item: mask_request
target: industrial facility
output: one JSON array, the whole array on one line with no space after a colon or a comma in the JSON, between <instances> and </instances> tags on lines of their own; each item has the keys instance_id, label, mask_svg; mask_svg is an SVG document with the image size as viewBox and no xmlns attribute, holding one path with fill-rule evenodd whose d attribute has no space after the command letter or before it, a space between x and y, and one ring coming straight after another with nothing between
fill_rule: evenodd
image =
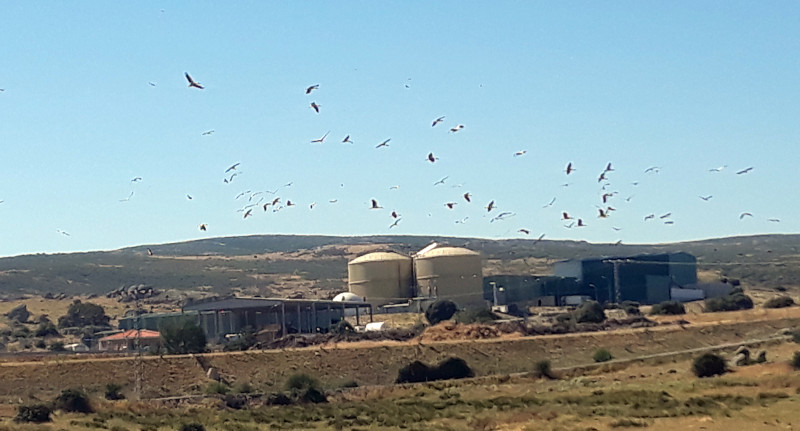
<instances>
[{"instance_id":1,"label":"industrial facility","mask_svg":"<svg viewBox=\"0 0 800 431\"><path fill-rule=\"evenodd\" d=\"M391 252L377 252L366 254L354 259L348 263L348 285L349 291L375 307L382 307L385 312L398 307L406 311L423 309L426 303L439 299L450 299L462 308L485 306L483 290L482 259L480 253L465 248L453 247L440 247L434 243L410 257Z\"/></svg>"}]
</instances>

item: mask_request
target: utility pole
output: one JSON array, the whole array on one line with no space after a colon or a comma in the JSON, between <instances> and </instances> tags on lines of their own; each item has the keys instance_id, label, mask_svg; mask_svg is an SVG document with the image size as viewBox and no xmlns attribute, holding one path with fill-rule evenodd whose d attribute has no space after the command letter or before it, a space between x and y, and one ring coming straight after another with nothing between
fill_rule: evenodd
<instances>
[{"instance_id":1,"label":"utility pole","mask_svg":"<svg viewBox=\"0 0 800 431\"><path fill-rule=\"evenodd\" d=\"M627 261L624 259L613 259L609 260L604 261L612 264L613 268L613 278L614 302L618 304L621 303L621 293L619 275L619 265Z\"/></svg>"}]
</instances>

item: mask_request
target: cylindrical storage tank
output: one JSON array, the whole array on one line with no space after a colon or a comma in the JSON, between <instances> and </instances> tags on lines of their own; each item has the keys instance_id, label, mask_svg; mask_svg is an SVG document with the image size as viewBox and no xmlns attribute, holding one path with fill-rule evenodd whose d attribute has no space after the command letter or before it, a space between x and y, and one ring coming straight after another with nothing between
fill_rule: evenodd
<instances>
[{"instance_id":1,"label":"cylindrical storage tank","mask_svg":"<svg viewBox=\"0 0 800 431\"><path fill-rule=\"evenodd\" d=\"M418 295L451 300L460 307L481 307L486 305L483 296L482 259L480 253L463 248L453 247L439 247L417 255L414 260Z\"/></svg>"},{"instance_id":2,"label":"cylindrical storage tank","mask_svg":"<svg viewBox=\"0 0 800 431\"><path fill-rule=\"evenodd\" d=\"M404 301L411 297L413 292L412 258L391 252L375 252L358 257L348 263L348 283L349 291L363 298L373 306L377 306Z\"/></svg>"}]
</instances>

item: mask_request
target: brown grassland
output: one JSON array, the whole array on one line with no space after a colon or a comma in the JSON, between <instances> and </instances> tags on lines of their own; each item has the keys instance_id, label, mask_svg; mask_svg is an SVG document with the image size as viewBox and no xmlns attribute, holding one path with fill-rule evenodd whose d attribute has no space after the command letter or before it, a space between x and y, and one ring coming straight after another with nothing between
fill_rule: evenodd
<instances>
[{"instance_id":1,"label":"brown grassland","mask_svg":"<svg viewBox=\"0 0 800 431\"><path fill-rule=\"evenodd\" d=\"M372 342L342 343L304 348L177 356L116 357L56 355L5 356L0 362L0 430L175 430L190 422L202 423L207 430L321 429L512 430L606 430L631 429L669 430L680 429L728 430L732 427L750 430L800 428L800 373L790 366L791 357L800 347L779 332L800 325L800 307L702 314L697 305L691 305L686 316L653 316L660 326L561 335L533 336L507 334L496 338L472 339L464 326L448 322L427 329L422 336L408 342ZM52 422L39 425L12 422L19 405L50 401L65 388L80 388L90 395L96 413L86 414L55 412ZM475 372L475 379L414 384L393 384L399 369L416 359L432 365L452 356L464 359ZM768 351L766 363L733 368L732 372L720 377L699 379L691 372L691 360L706 350L718 351L728 359L741 344ZM301 372L317 378L327 392L329 403L285 406L264 406L262 394L281 392L288 377ZM234 388L247 384L252 390L247 408L235 409L226 406L221 396L202 396L210 383L204 373L211 366ZM121 384L126 400L108 402L102 398L107 383ZM53 304L30 298L30 311L60 314ZM535 362L550 360L555 374L553 379L535 375ZM611 362L593 364L593 351L602 347L614 354ZM415 316L403 316L395 324L413 323ZM357 388L344 388L348 382L357 382Z\"/></svg>"}]
</instances>

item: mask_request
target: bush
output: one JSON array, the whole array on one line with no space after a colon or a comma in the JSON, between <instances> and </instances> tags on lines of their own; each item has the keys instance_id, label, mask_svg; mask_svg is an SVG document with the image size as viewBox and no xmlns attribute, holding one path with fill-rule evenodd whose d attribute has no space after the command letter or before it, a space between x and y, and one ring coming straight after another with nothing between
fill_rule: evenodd
<instances>
[{"instance_id":1,"label":"bush","mask_svg":"<svg viewBox=\"0 0 800 431\"><path fill-rule=\"evenodd\" d=\"M355 333L355 328L350 323L345 320L341 320L335 325L331 328L331 332L341 335Z\"/></svg>"},{"instance_id":2,"label":"bush","mask_svg":"<svg viewBox=\"0 0 800 431\"><path fill-rule=\"evenodd\" d=\"M455 322L466 324L476 323L487 324L499 319L499 317L488 308L481 308L483 309L465 310L460 311L455 314Z\"/></svg>"},{"instance_id":3,"label":"bush","mask_svg":"<svg viewBox=\"0 0 800 431\"><path fill-rule=\"evenodd\" d=\"M430 373L430 367L419 361L415 361L398 370L398 377L396 378L395 383L411 383L428 381Z\"/></svg>"},{"instance_id":4,"label":"bush","mask_svg":"<svg viewBox=\"0 0 800 431\"><path fill-rule=\"evenodd\" d=\"M705 301L705 311L710 312L732 311L748 309L753 309L753 302L751 298L740 291L742 289L734 289L736 292L723 297L714 298L710 298Z\"/></svg>"},{"instance_id":5,"label":"bush","mask_svg":"<svg viewBox=\"0 0 800 431\"><path fill-rule=\"evenodd\" d=\"M227 407L238 410L244 408L247 404L247 398L245 395L237 394L227 394L224 398L224 402Z\"/></svg>"},{"instance_id":6,"label":"bush","mask_svg":"<svg viewBox=\"0 0 800 431\"><path fill-rule=\"evenodd\" d=\"M201 424L197 423L186 423L188 424L183 424L180 429L180 431L205 431L205 427Z\"/></svg>"},{"instance_id":7,"label":"bush","mask_svg":"<svg viewBox=\"0 0 800 431\"><path fill-rule=\"evenodd\" d=\"M34 404L30 405L22 405L18 406L18 412L14 420L16 422L39 423L50 422L51 418L52 409L46 404Z\"/></svg>"},{"instance_id":8,"label":"bush","mask_svg":"<svg viewBox=\"0 0 800 431\"><path fill-rule=\"evenodd\" d=\"M795 305L795 303L791 297L785 296L777 296L779 297L774 297L766 301L763 306L765 308L782 308L789 307Z\"/></svg>"},{"instance_id":9,"label":"bush","mask_svg":"<svg viewBox=\"0 0 800 431\"><path fill-rule=\"evenodd\" d=\"M551 363L549 360L540 360L535 363L534 370L534 374L538 377L545 377L551 379L555 378L552 372Z\"/></svg>"},{"instance_id":10,"label":"bush","mask_svg":"<svg viewBox=\"0 0 800 431\"><path fill-rule=\"evenodd\" d=\"M79 300L75 300L69 307L66 314L58 319L58 328L93 326L108 326L110 321L110 317L106 315L103 307L95 304L87 303L83 303Z\"/></svg>"},{"instance_id":11,"label":"bush","mask_svg":"<svg viewBox=\"0 0 800 431\"><path fill-rule=\"evenodd\" d=\"M61 393L54 401L54 409L66 412L87 413L92 413L93 410L90 404L88 396L82 391L78 389L64 389Z\"/></svg>"},{"instance_id":12,"label":"bush","mask_svg":"<svg viewBox=\"0 0 800 431\"><path fill-rule=\"evenodd\" d=\"M722 375L728 371L725 361L721 356L711 353L705 353L693 361L693 372L698 377L709 377L717 375Z\"/></svg>"},{"instance_id":13,"label":"bush","mask_svg":"<svg viewBox=\"0 0 800 431\"><path fill-rule=\"evenodd\" d=\"M606 317L603 307L596 301L589 300L591 301L585 301L578 306L574 313L575 317L577 323L600 323L604 321Z\"/></svg>"},{"instance_id":14,"label":"bush","mask_svg":"<svg viewBox=\"0 0 800 431\"><path fill-rule=\"evenodd\" d=\"M430 370L430 380L443 380L460 379L474 377L474 372L463 359L452 357L443 361L435 368Z\"/></svg>"},{"instance_id":15,"label":"bush","mask_svg":"<svg viewBox=\"0 0 800 431\"><path fill-rule=\"evenodd\" d=\"M207 340L204 332L192 319L188 318L173 322L164 322L159 329L163 345L168 354L173 354L203 353L206 349Z\"/></svg>"},{"instance_id":16,"label":"bush","mask_svg":"<svg viewBox=\"0 0 800 431\"><path fill-rule=\"evenodd\" d=\"M359 387L359 384L354 380L350 380L343 382L340 386L340 388L354 388Z\"/></svg>"},{"instance_id":17,"label":"bush","mask_svg":"<svg viewBox=\"0 0 800 431\"><path fill-rule=\"evenodd\" d=\"M285 384L285 390L290 391L302 391L311 388L315 388L319 389L320 385L319 381L315 378L307 374L300 373L291 375L287 380Z\"/></svg>"},{"instance_id":18,"label":"bush","mask_svg":"<svg viewBox=\"0 0 800 431\"><path fill-rule=\"evenodd\" d=\"M242 383L236 383L233 388L233 391L237 393L244 394L252 393L253 392L253 388L252 387L249 383L245 382L240 382Z\"/></svg>"},{"instance_id":19,"label":"bush","mask_svg":"<svg viewBox=\"0 0 800 431\"><path fill-rule=\"evenodd\" d=\"M66 350L64 346L64 343L60 341L55 341L48 346L48 349L55 352L62 352Z\"/></svg>"},{"instance_id":20,"label":"bush","mask_svg":"<svg viewBox=\"0 0 800 431\"><path fill-rule=\"evenodd\" d=\"M57 336L61 336L57 329L55 325L51 322L43 322L38 325L36 330L35 330L34 334L36 337Z\"/></svg>"},{"instance_id":21,"label":"bush","mask_svg":"<svg viewBox=\"0 0 800 431\"><path fill-rule=\"evenodd\" d=\"M119 393L122 388L122 385L115 383L107 383L105 386L105 398L108 400L120 400L125 398L123 394Z\"/></svg>"},{"instance_id":22,"label":"bush","mask_svg":"<svg viewBox=\"0 0 800 431\"><path fill-rule=\"evenodd\" d=\"M613 358L612 354L607 350L603 348L600 348L594 352L593 357L594 362L598 363L602 362L606 362L612 360Z\"/></svg>"},{"instance_id":23,"label":"bush","mask_svg":"<svg viewBox=\"0 0 800 431\"><path fill-rule=\"evenodd\" d=\"M686 313L684 304L678 301L665 301L660 303L652 306L650 314L653 315L682 315Z\"/></svg>"},{"instance_id":24,"label":"bush","mask_svg":"<svg viewBox=\"0 0 800 431\"><path fill-rule=\"evenodd\" d=\"M447 300L437 300L429 306L425 313L425 318L431 325L435 325L442 321L450 319L457 311L457 306L453 301Z\"/></svg>"},{"instance_id":25,"label":"bush","mask_svg":"<svg viewBox=\"0 0 800 431\"><path fill-rule=\"evenodd\" d=\"M299 401L303 402L312 403L324 403L328 401L325 395L320 389L314 387L310 387L301 392L299 397Z\"/></svg>"},{"instance_id":26,"label":"bush","mask_svg":"<svg viewBox=\"0 0 800 431\"><path fill-rule=\"evenodd\" d=\"M800 352L794 352L791 362L791 366L796 370L800 370Z\"/></svg>"}]
</instances>

